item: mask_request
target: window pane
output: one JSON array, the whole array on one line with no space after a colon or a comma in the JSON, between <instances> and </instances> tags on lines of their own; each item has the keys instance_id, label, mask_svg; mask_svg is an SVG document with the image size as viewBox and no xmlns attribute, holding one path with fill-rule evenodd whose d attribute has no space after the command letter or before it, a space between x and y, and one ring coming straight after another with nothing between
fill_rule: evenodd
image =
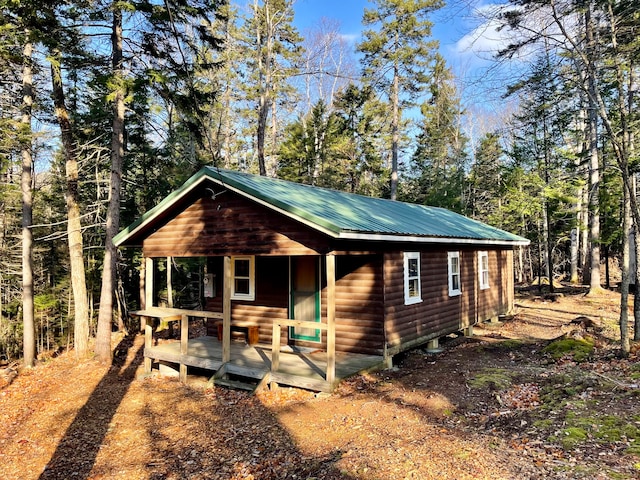
<instances>
[{"instance_id":1,"label":"window pane","mask_svg":"<svg viewBox=\"0 0 640 480\"><path fill-rule=\"evenodd\" d=\"M418 275L418 259L412 258L411 257L408 261L408 276L411 277L417 277Z\"/></svg>"},{"instance_id":2,"label":"window pane","mask_svg":"<svg viewBox=\"0 0 640 480\"><path fill-rule=\"evenodd\" d=\"M249 286L250 284L249 279L240 279L236 278L235 281L235 294L244 294L248 295L250 292Z\"/></svg>"},{"instance_id":3,"label":"window pane","mask_svg":"<svg viewBox=\"0 0 640 480\"><path fill-rule=\"evenodd\" d=\"M250 267L250 260L246 259L235 259L235 277L249 277Z\"/></svg>"},{"instance_id":4,"label":"window pane","mask_svg":"<svg viewBox=\"0 0 640 480\"><path fill-rule=\"evenodd\" d=\"M483 271L482 274L482 284L485 286L487 286L489 282L488 273L488 271Z\"/></svg>"},{"instance_id":5,"label":"window pane","mask_svg":"<svg viewBox=\"0 0 640 480\"><path fill-rule=\"evenodd\" d=\"M457 275L453 275L452 278L452 289L455 290L459 290L460 286L459 280L459 276Z\"/></svg>"},{"instance_id":6,"label":"window pane","mask_svg":"<svg viewBox=\"0 0 640 480\"><path fill-rule=\"evenodd\" d=\"M452 273L454 273L454 274L459 272L459 258L457 257L452 257L451 260Z\"/></svg>"},{"instance_id":7,"label":"window pane","mask_svg":"<svg viewBox=\"0 0 640 480\"><path fill-rule=\"evenodd\" d=\"M488 270L488 256L485 255L481 257L481 262L483 271L484 270Z\"/></svg>"},{"instance_id":8,"label":"window pane","mask_svg":"<svg viewBox=\"0 0 640 480\"><path fill-rule=\"evenodd\" d=\"M409 297L415 297L419 296L418 280L416 279L411 279L413 280L409 280Z\"/></svg>"}]
</instances>

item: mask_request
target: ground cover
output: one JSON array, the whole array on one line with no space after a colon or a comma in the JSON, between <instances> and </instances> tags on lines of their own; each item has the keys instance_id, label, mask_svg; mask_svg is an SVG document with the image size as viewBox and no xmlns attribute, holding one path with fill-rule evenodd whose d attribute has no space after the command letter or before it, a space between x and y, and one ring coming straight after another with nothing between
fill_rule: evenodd
<instances>
[{"instance_id":1,"label":"ground cover","mask_svg":"<svg viewBox=\"0 0 640 480\"><path fill-rule=\"evenodd\" d=\"M592 298L579 289L564 289L562 296L549 297L529 288L518 293L516 315L503 323L481 325L472 338L451 336L443 341L444 352L433 355L417 349L398 358L394 369L357 376L343 382L333 395L283 388L256 395L209 386L202 378L193 376L187 386L167 377L141 378L142 337L124 339L116 349L116 361L110 370L91 362L77 364L71 352L40 363L38 367L0 384L0 477L4 479L390 479L640 479L640 359L636 350L629 359L619 359L615 339L620 296L609 291Z\"/></svg>"}]
</instances>

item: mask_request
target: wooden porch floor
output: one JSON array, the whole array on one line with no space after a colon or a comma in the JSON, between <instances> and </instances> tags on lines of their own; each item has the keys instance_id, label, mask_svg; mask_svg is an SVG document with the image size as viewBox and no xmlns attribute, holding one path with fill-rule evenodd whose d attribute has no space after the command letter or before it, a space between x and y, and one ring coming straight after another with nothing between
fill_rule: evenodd
<instances>
[{"instance_id":1,"label":"wooden porch floor","mask_svg":"<svg viewBox=\"0 0 640 480\"><path fill-rule=\"evenodd\" d=\"M279 367L275 372L271 372L271 345L261 344L250 346L243 342L233 341L231 345L231 359L224 367L226 373L261 380L268 374L270 382L318 391L332 391L335 385L330 385L325 378L327 355L324 351L311 352L288 352L286 348L281 349ZM188 340L187 353L180 355L180 341L162 343L145 348L145 357L161 361L201 368L215 372L223 367L222 356L222 343L214 337L205 336ZM336 384L342 379L363 371L383 367L383 356L336 353Z\"/></svg>"}]
</instances>

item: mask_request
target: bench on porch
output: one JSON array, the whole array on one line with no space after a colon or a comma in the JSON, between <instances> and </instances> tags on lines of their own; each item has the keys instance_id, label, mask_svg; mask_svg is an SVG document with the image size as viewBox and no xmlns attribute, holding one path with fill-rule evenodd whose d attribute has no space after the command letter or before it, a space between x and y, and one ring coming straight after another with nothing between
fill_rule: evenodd
<instances>
[{"instance_id":1,"label":"bench on porch","mask_svg":"<svg viewBox=\"0 0 640 480\"><path fill-rule=\"evenodd\" d=\"M249 322L237 321L232 321L230 326L232 331L237 331L246 332L246 338L247 344L252 345L256 345L259 341L259 326L255 324ZM217 331L217 335L218 341L222 341L223 331L223 322L219 321L216 321L215 324Z\"/></svg>"}]
</instances>

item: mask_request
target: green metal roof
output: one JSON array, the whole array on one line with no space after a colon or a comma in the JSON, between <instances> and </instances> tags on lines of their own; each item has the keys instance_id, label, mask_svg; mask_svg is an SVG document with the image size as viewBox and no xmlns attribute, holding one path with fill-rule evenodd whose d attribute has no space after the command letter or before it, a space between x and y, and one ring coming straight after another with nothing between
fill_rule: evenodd
<instances>
[{"instance_id":1,"label":"green metal roof","mask_svg":"<svg viewBox=\"0 0 640 480\"><path fill-rule=\"evenodd\" d=\"M157 206L117 235L114 239L116 246L124 243L129 236L143 228L145 224L160 213L168 209L175 201L202 181L208 179L221 185L221 190L228 189L250 198L336 238L370 240L395 241L508 244L523 245L530 243L527 239L460 215L445 209L363 196L266 177L208 167L204 167L187 181L182 187L167 197Z\"/></svg>"}]
</instances>

